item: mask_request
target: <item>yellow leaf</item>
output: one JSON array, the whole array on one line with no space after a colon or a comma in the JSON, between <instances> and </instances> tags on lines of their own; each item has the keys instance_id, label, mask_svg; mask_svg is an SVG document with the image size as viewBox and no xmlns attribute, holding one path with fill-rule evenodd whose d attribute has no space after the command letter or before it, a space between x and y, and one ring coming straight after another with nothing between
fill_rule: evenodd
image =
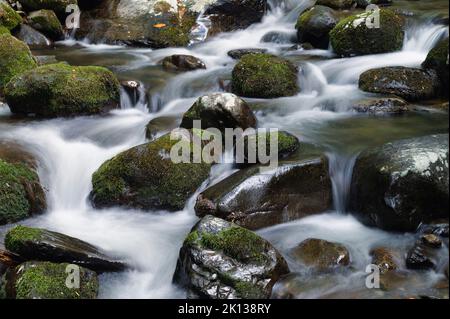
<instances>
[{"instance_id":1,"label":"yellow leaf","mask_svg":"<svg viewBox=\"0 0 450 319\"><path fill-rule=\"evenodd\" d=\"M157 28L162 28L166 26L166 24L162 23L158 23L160 24L156 24L152 27Z\"/></svg>"}]
</instances>

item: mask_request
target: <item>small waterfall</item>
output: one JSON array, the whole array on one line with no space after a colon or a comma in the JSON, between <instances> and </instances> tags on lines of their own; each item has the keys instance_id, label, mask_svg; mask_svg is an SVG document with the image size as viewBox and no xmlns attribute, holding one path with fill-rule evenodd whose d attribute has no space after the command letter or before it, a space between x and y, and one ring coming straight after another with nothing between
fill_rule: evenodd
<instances>
[{"instance_id":1,"label":"small waterfall","mask_svg":"<svg viewBox=\"0 0 450 319\"><path fill-rule=\"evenodd\" d=\"M211 26L211 22L209 17L205 15L204 14L204 9L199 15L196 22L196 27L192 30L190 35L191 39L190 44L191 45L198 43L200 43L206 40L208 36L209 30Z\"/></svg>"},{"instance_id":2,"label":"small waterfall","mask_svg":"<svg viewBox=\"0 0 450 319\"><path fill-rule=\"evenodd\" d=\"M123 84L120 89L120 103L121 109L129 109L134 108L140 110L144 112L148 112L148 102L146 89L143 83L131 81L130 82L134 82L133 87L129 86L125 87Z\"/></svg>"},{"instance_id":3,"label":"small waterfall","mask_svg":"<svg viewBox=\"0 0 450 319\"><path fill-rule=\"evenodd\" d=\"M347 212L347 208L350 192L351 183L354 165L356 161L357 155L343 155L335 153L328 153L327 156L329 160L329 169L330 177L332 182L333 200L334 209L339 213L343 213Z\"/></svg>"}]
</instances>

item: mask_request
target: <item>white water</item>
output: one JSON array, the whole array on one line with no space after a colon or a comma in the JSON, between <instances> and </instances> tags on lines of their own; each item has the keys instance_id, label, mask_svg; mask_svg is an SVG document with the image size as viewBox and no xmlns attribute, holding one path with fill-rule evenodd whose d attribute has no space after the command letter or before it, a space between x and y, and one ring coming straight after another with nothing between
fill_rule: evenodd
<instances>
[{"instance_id":1,"label":"white water","mask_svg":"<svg viewBox=\"0 0 450 319\"><path fill-rule=\"evenodd\" d=\"M102 54L106 52L126 53L133 57L125 68L131 70L156 64L167 55L178 53L192 54L204 60L209 69L179 75L170 79L161 94L162 110L149 115L147 103L142 100L134 106L127 96L122 96L122 110L115 111L105 118L85 117L66 120L53 120L16 124L0 124L0 136L23 144L38 156L41 164L39 174L48 191L49 209L45 215L30 220L25 223L58 231L83 239L128 259L133 269L122 273L102 275L101 298L182 298L185 294L170 283L182 241L196 220L193 210L195 195L183 211L175 213L114 209L94 210L89 203L88 196L91 189L91 174L105 161L121 151L145 142L144 129L150 119L162 115L183 113L199 95L219 90L218 79L229 74L235 62L226 55L229 50L250 47L265 48L274 53L281 53L286 45L261 43L260 39L269 31L295 32L294 24L298 14L310 5L312 1L300 1L296 8L289 2L291 11L288 15L280 8L275 9L265 17L264 21L245 30L220 35L205 43L196 44L189 48L172 48L154 51L149 49L130 49L118 46L96 45L68 40L63 43L69 45L81 44L86 51ZM424 25L408 30L403 51L388 54L302 63L299 80L303 90L297 96L261 102L271 108L271 112L257 113L260 125L266 127L279 127L297 134L303 140L310 140L306 127L311 123L321 123L352 115L349 111L349 99L356 99L363 95L357 88L357 79L360 73L371 68L390 65L419 66L440 36L449 31L443 26ZM317 237L341 242L350 246L355 268L367 264L369 247L376 243L398 241L401 246L408 238L366 228L349 216L330 213L260 231L284 253L306 237ZM354 156L342 155L330 150L330 159L336 211L344 212ZM323 50L305 51L289 51L288 56L295 59L307 54L315 54L325 57L331 56L332 52ZM230 166L218 166L213 169L211 180L217 181L232 173ZM0 109L0 116L7 116L7 111Z\"/></svg>"}]
</instances>

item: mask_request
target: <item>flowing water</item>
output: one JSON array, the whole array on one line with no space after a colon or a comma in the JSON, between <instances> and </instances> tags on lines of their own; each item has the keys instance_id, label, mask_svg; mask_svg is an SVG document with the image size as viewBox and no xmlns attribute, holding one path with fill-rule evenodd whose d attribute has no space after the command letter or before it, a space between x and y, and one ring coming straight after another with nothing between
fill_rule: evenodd
<instances>
[{"instance_id":1,"label":"flowing water","mask_svg":"<svg viewBox=\"0 0 450 319\"><path fill-rule=\"evenodd\" d=\"M435 5L423 8L415 2L408 4L417 15L408 26L404 46L400 52L342 59L333 59L331 50L311 50L291 49L293 43L262 43L261 38L269 32L274 31L295 35L294 27L298 14L310 6L313 1L271 1L272 9L260 24L256 24L245 30L222 34L202 43L209 22L202 17L196 40L189 48L141 49L81 42L70 39L58 44L56 49L35 51L37 55L55 55L58 59L76 65L103 65L114 71L121 80L137 80L141 85L138 97L130 97L121 91L121 108L103 117L98 116L47 120L19 120L12 117L7 108L0 108L0 138L20 143L36 155L40 162L39 175L48 192L49 209L46 214L28 220L23 223L58 231L82 239L123 256L130 261L133 269L121 273L101 275L101 298L183 298L185 293L170 283L183 239L197 220L193 209L195 194L183 210L175 213L154 211L148 212L118 208L101 210L93 209L88 200L92 174L103 162L124 150L145 142L145 126L153 118L169 115L179 117L191 106L195 99L203 94L222 90L222 84L228 82L235 62L226 55L229 50L243 48L263 48L292 60L301 66L299 80L302 90L297 96L270 100L247 99L257 114L259 126L286 130L298 136L302 141L316 144L324 150L330 159L330 172L333 181L334 211L262 230L258 232L275 245L286 257L293 271L303 272L290 259L288 251L306 238L313 237L340 242L349 247L354 271L336 275L333 280L314 278L305 273L300 277L309 282L295 297L301 298L336 297L388 297L383 293L363 289L365 268L370 262L368 252L373 245L388 244L399 249L411 244L413 237L408 234L394 234L367 228L345 213L353 165L357 154L365 148L398 139L437 133L448 132L448 115L440 112L421 111L398 117L372 117L354 114L350 109L351 101L367 96L356 87L360 72L376 67L398 65L418 67L436 42L448 33L448 27L433 22L442 10L448 10L448 1L432 0ZM170 54L191 54L203 60L208 69L181 74L165 72L157 62ZM433 271L418 274L417 284L405 293L431 295L435 293L432 286L443 277ZM200 190L232 173L232 167L218 164ZM12 225L0 228L0 238ZM441 253L449 255L444 247Z\"/></svg>"}]
</instances>

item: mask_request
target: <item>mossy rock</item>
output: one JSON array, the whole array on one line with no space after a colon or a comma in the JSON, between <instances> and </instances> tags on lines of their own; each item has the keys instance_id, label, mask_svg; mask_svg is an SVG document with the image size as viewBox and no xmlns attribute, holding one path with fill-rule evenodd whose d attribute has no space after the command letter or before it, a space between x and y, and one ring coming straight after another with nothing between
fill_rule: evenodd
<instances>
[{"instance_id":1,"label":"mossy rock","mask_svg":"<svg viewBox=\"0 0 450 319\"><path fill-rule=\"evenodd\" d=\"M114 74L105 68L93 66L73 66L63 63L44 65L15 77L8 84L5 89L6 100L12 112L18 114L34 114L41 117L71 116L82 115L102 114L118 107L120 98L119 89L120 85Z\"/></svg>"},{"instance_id":2,"label":"mossy rock","mask_svg":"<svg viewBox=\"0 0 450 319\"><path fill-rule=\"evenodd\" d=\"M96 299L98 294L99 284L97 274L93 271L85 268L64 263L56 264L57 263L31 261L21 264L14 269L9 270L6 276L7 280L6 287L7 296L10 298L21 299ZM69 288L66 282L69 275L67 271L68 267L78 267L80 276L80 287Z\"/></svg>"},{"instance_id":3,"label":"mossy rock","mask_svg":"<svg viewBox=\"0 0 450 319\"><path fill-rule=\"evenodd\" d=\"M5 1L4 0L0 0L0 27L2 26L9 30L11 30L17 27L22 21L22 17Z\"/></svg>"},{"instance_id":4,"label":"mossy rock","mask_svg":"<svg viewBox=\"0 0 450 319\"><path fill-rule=\"evenodd\" d=\"M364 91L374 93L378 93L397 96L409 101L413 101L430 99L436 96L440 89L440 81L434 69L430 71L417 68L397 67L382 67L384 68L371 69L362 73L359 79L359 88Z\"/></svg>"},{"instance_id":5,"label":"mossy rock","mask_svg":"<svg viewBox=\"0 0 450 319\"><path fill-rule=\"evenodd\" d=\"M353 6L355 2L355 0L317 0L316 3L317 5L321 5L333 8L334 9L347 9Z\"/></svg>"},{"instance_id":6,"label":"mossy rock","mask_svg":"<svg viewBox=\"0 0 450 319\"><path fill-rule=\"evenodd\" d=\"M9 35L11 34L9 29L5 27L0 25L0 36L4 34L8 34Z\"/></svg>"},{"instance_id":7,"label":"mossy rock","mask_svg":"<svg viewBox=\"0 0 450 319\"><path fill-rule=\"evenodd\" d=\"M75 4L75 5L79 4L77 0L18 0L23 6L25 10L30 11L34 11L44 9L53 10L58 16L62 18L67 15L66 10L67 6Z\"/></svg>"},{"instance_id":8,"label":"mossy rock","mask_svg":"<svg viewBox=\"0 0 450 319\"><path fill-rule=\"evenodd\" d=\"M55 13L50 10L39 10L33 12L29 14L28 19L32 27L37 30L41 32L53 40L59 40L64 37L64 33L63 28Z\"/></svg>"},{"instance_id":9,"label":"mossy rock","mask_svg":"<svg viewBox=\"0 0 450 319\"><path fill-rule=\"evenodd\" d=\"M0 37L0 92L13 77L36 67L37 65L31 53L29 48L25 43L8 34L2 34Z\"/></svg>"},{"instance_id":10,"label":"mossy rock","mask_svg":"<svg viewBox=\"0 0 450 319\"><path fill-rule=\"evenodd\" d=\"M299 90L297 75L297 68L290 61L268 54L249 54L243 56L233 70L232 75L232 92L241 96L257 98L274 98L288 96L293 96L297 94Z\"/></svg>"},{"instance_id":11,"label":"mossy rock","mask_svg":"<svg viewBox=\"0 0 450 319\"><path fill-rule=\"evenodd\" d=\"M193 152L192 138L194 133L186 131L189 136L179 135L171 141L171 134L167 134L149 143L135 147L120 154L103 164L93 175L93 190L91 194L92 203L97 207L123 206L144 209L165 209L173 211L183 209L187 200L209 176L211 165L203 162L194 164L192 160ZM188 150L189 162L181 163L176 163L172 161L170 156L171 150L174 145L182 146Z\"/></svg>"},{"instance_id":12,"label":"mossy rock","mask_svg":"<svg viewBox=\"0 0 450 319\"><path fill-rule=\"evenodd\" d=\"M260 153L266 156L266 154L270 154L270 150L271 140L277 141L278 145L278 159L282 159L287 157L292 154L300 147L300 143L297 137L287 132L283 131L275 131L273 132L258 132L255 134L244 136L242 141L244 144L244 157L247 163L249 158L249 154L255 154L257 159ZM260 143L265 143L265 153L259 149Z\"/></svg>"},{"instance_id":13,"label":"mossy rock","mask_svg":"<svg viewBox=\"0 0 450 319\"><path fill-rule=\"evenodd\" d=\"M299 17L296 25L298 42L303 43L311 43L315 48L327 49L329 45L329 32L335 27L339 20L334 10L328 7L318 5L301 14Z\"/></svg>"},{"instance_id":14,"label":"mossy rock","mask_svg":"<svg viewBox=\"0 0 450 319\"><path fill-rule=\"evenodd\" d=\"M373 13L366 12L348 17L341 20L333 29L330 33L331 44L336 54L340 56L347 56L375 54L398 51L402 48L404 36L404 19L392 11L385 9L379 10L380 18L380 27L369 28L366 23L366 19Z\"/></svg>"},{"instance_id":15,"label":"mossy rock","mask_svg":"<svg viewBox=\"0 0 450 319\"><path fill-rule=\"evenodd\" d=\"M33 214L43 212L46 207L45 194L40 184L38 176L35 171L23 164L11 164L0 159L0 225L16 222L26 218Z\"/></svg>"},{"instance_id":16,"label":"mossy rock","mask_svg":"<svg viewBox=\"0 0 450 319\"><path fill-rule=\"evenodd\" d=\"M289 272L287 263L275 248L268 242L253 232L218 218L207 216L194 226L186 238L180 251L180 255L174 277L174 281L188 289L189 297L195 297L217 299L232 299L236 298L253 299L270 298L272 287L279 277Z\"/></svg>"},{"instance_id":17,"label":"mossy rock","mask_svg":"<svg viewBox=\"0 0 450 319\"><path fill-rule=\"evenodd\" d=\"M448 96L449 76L449 42L448 38L441 41L429 52L425 61L423 62L422 67L426 69L431 69L437 72L442 84L442 93L444 96Z\"/></svg>"}]
</instances>

